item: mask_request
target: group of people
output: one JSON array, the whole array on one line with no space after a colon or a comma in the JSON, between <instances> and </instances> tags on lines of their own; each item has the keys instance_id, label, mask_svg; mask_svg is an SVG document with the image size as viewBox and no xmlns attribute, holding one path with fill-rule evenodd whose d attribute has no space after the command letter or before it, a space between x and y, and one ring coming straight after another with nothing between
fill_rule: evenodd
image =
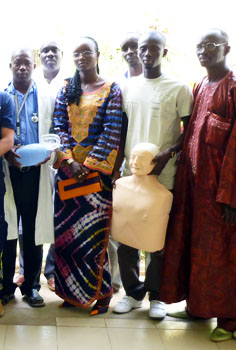
<instances>
[{"instance_id":1,"label":"group of people","mask_svg":"<svg viewBox=\"0 0 236 350\"><path fill-rule=\"evenodd\" d=\"M162 73L162 59L167 55L166 40L162 33L153 31L142 34L129 33L121 44L121 52L128 65L128 71L119 83L106 81L99 73L99 50L97 42L91 37L79 38L73 52L75 71L74 77L63 80L60 74L61 49L57 43L52 41L42 45L40 52L41 68L34 73L35 64L32 51L25 48L13 52L10 65L13 77L12 81L1 96L1 127L0 156L4 156L5 190L2 170L0 179L1 225L0 245L3 267L0 277L1 289L0 313L3 314L2 304L13 298L17 285L14 281L17 236L20 218L22 223L22 253L24 264L24 279L20 287L22 294L31 307L45 306L44 301L39 293L43 243L55 243L50 248L53 268L50 276L55 282L55 292L64 300L60 307L75 306L85 308L93 304L90 315L95 315L107 312L113 291L119 289L122 283L126 295L118 302L113 311L121 314L140 307L147 292L150 302L149 317L162 320L166 315L165 304L187 300L186 311L171 315L175 317L217 318L217 326L209 337L213 342L236 338L236 191L235 187L236 171L236 76L227 66L226 58L230 50L227 34L219 29L211 29L200 37L196 50L201 66L207 70L207 76L195 86L192 94L188 86ZM142 141L157 146L160 152L152 158L151 175L155 175L160 183L173 193L173 205L164 249L146 255L146 270L144 283L139 279L140 251L123 243L117 245L110 236L111 228L112 186L119 177L131 175L131 150ZM50 131L60 136L61 148L36 166L22 168L17 149L23 145L38 143L40 136ZM76 196L65 200L61 199L60 182L72 178L76 180L74 186L80 187L99 177L101 187L99 191ZM3 201L5 206L5 221Z\"/></svg>"}]
</instances>

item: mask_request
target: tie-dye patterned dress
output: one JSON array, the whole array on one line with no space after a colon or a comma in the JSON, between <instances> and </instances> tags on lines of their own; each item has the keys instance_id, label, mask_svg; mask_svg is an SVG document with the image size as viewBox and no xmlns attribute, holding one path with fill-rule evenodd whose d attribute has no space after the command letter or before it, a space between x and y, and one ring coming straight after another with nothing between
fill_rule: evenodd
<instances>
[{"instance_id":1,"label":"tie-dye patterned dress","mask_svg":"<svg viewBox=\"0 0 236 350\"><path fill-rule=\"evenodd\" d=\"M112 194L111 177L119 148L122 119L122 108L120 88L114 83L105 83L101 88L91 93L83 93L78 106L74 104L67 106L62 88L57 97L53 121L54 132L60 136L62 145L61 150L58 154L58 161L59 169L56 177L55 206L55 274L56 293L66 301L80 307L88 307L93 301L107 297L112 294L111 280L106 249L108 244ZM63 166L61 161L72 158L90 169L100 173L102 191L62 201L59 196L58 187L58 181L71 178L69 167Z\"/></svg>"}]
</instances>

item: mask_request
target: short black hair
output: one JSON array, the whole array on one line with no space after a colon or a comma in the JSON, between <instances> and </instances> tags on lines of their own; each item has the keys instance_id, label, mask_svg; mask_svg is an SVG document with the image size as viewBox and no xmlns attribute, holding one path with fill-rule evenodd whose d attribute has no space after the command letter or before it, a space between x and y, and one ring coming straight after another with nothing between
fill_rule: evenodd
<instances>
[{"instance_id":1,"label":"short black hair","mask_svg":"<svg viewBox=\"0 0 236 350\"><path fill-rule=\"evenodd\" d=\"M29 55L29 57L30 55L34 64L35 59L33 51L29 48L28 48L22 47L24 48L19 48L14 50L12 53L11 58L11 63L15 57L16 56L22 53L28 53Z\"/></svg>"},{"instance_id":2,"label":"short black hair","mask_svg":"<svg viewBox=\"0 0 236 350\"><path fill-rule=\"evenodd\" d=\"M220 35L224 42L226 42L228 45L229 39L229 37L227 33L221 29L217 28L210 28L209 31L212 31L219 32Z\"/></svg>"},{"instance_id":3,"label":"short black hair","mask_svg":"<svg viewBox=\"0 0 236 350\"><path fill-rule=\"evenodd\" d=\"M160 38L163 43L164 48L166 45L166 39L162 32L156 31L148 31L150 32L146 32L142 35L141 36L139 40L140 41L141 41L143 37L147 37L159 40L160 40Z\"/></svg>"}]
</instances>

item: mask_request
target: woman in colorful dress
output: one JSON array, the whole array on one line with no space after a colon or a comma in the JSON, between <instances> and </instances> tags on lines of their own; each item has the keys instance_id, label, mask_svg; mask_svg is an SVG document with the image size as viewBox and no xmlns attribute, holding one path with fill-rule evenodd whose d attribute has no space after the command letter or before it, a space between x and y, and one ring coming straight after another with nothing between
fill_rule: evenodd
<instances>
[{"instance_id":1,"label":"woman in colorful dress","mask_svg":"<svg viewBox=\"0 0 236 350\"><path fill-rule=\"evenodd\" d=\"M57 96L53 121L54 132L60 136L62 146L58 155L55 200L55 276L56 292L64 301L63 306L75 305L84 309L96 301L90 313L92 315L107 312L112 293L111 280L107 252L111 211L112 177L119 148L122 122L122 113L121 92L119 86L115 83L106 82L99 74L98 64L99 52L98 45L94 39L87 37L80 39L73 53L76 70L74 77L66 81L64 87ZM99 172L102 190L98 192L69 199L62 201L59 196L58 181L74 177L79 183L83 183L88 174L95 171Z\"/></svg>"}]
</instances>

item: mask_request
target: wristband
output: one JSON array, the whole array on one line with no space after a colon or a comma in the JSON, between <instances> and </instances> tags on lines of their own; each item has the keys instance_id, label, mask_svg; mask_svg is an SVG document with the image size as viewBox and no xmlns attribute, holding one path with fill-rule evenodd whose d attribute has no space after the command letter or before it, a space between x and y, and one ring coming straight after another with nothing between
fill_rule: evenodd
<instances>
[{"instance_id":1,"label":"wristband","mask_svg":"<svg viewBox=\"0 0 236 350\"><path fill-rule=\"evenodd\" d=\"M172 151L171 154L171 158L174 158L176 156L176 152L174 151Z\"/></svg>"},{"instance_id":2,"label":"wristband","mask_svg":"<svg viewBox=\"0 0 236 350\"><path fill-rule=\"evenodd\" d=\"M74 159L67 159L66 161L68 165L72 164L74 161Z\"/></svg>"}]
</instances>

